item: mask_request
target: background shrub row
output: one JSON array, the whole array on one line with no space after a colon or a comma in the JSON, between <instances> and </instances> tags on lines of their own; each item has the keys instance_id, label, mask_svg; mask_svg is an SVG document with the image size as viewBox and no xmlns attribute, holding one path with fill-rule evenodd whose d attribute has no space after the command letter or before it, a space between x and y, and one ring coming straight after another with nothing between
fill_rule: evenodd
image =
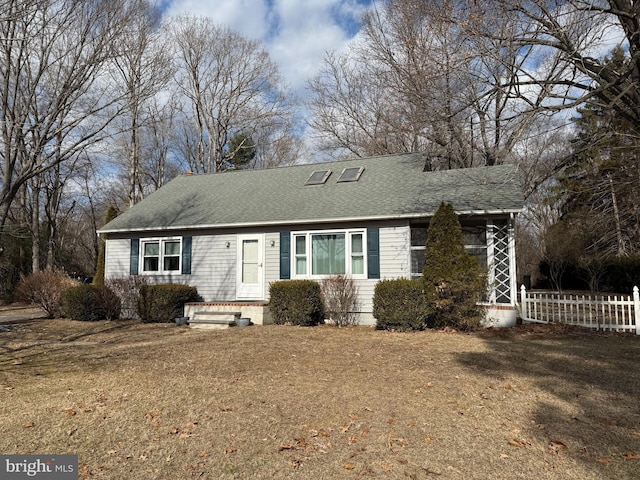
<instances>
[{"instance_id":1,"label":"background shrub row","mask_svg":"<svg viewBox=\"0 0 640 480\"><path fill-rule=\"evenodd\" d=\"M69 278L63 271L46 270L34 273L22 279L18 290L21 300L37 305L47 313L49 318L65 317L81 321L115 320L121 317L124 305L126 318L138 317L145 322L169 322L178 317L183 317L184 303L202 300L195 287L178 284L148 285L146 280L136 278L118 279L103 284L82 284Z\"/></svg>"}]
</instances>

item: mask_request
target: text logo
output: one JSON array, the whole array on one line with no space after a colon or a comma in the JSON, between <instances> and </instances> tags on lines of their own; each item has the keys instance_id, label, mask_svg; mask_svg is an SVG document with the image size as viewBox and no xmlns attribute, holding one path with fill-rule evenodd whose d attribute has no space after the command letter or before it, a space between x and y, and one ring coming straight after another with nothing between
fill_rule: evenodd
<instances>
[{"instance_id":1,"label":"text logo","mask_svg":"<svg viewBox=\"0 0 640 480\"><path fill-rule=\"evenodd\" d=\"M76 480L78 469L78 455L0 455L0 478L4 480L27 480L31 479L56 480Z\"/></svg>"}]
</instances>

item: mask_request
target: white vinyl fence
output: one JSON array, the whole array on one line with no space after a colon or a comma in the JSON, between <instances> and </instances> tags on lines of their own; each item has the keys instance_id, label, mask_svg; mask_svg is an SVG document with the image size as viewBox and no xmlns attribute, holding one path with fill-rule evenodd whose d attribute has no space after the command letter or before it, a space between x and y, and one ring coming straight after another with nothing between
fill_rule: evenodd
<instances>
[{"instance_id":1,"label":"white vinyl fence","mask_svg":"<svg viewBox=\"0 0 640 480\"><path fill-rule=\"evenodd\" d=\"M634 287L632 295L570 294L548 291L536 291L528 292L523 284L520 294L520 316L524 322L547 323L559 323L620 332L634 332L640 336L640 297L638 287Z\"/></svg>"}]
</instances>

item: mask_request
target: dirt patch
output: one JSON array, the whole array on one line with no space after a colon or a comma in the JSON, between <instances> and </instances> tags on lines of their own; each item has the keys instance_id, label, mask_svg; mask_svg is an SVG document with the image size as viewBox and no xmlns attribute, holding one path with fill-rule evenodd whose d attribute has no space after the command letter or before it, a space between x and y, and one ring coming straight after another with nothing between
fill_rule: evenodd
<instances>
[{"instance_id":1,"label":"dirt patch","mask_svg":"<svg viewBox=\"0 0 640 480\"><path fill-rule=\"evenodd\" d=\"M209 478L295 478L612 479L640 477L640 373L637 368L640 351L640 339L635 336L523 328L465 334L454 332L392 333L363 328L308 328L277 326L236 328L225 331L196 331L173 325L146 325L135 322L75 322L67 320L41 320L21 324L21 328L0 333L1 449L4 453L78 453L81 477L142 479Z\"/></svg>"}]
</instances>

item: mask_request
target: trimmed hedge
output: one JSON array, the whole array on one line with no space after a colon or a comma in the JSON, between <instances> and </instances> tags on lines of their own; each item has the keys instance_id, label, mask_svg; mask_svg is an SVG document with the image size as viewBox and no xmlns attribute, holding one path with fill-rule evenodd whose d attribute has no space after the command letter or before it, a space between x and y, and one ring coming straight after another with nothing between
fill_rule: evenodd
<instances>
[{"instance_id":1,"label":"trimmed hedge","mask_svg":"<svg viewBox=\"0 0 640 480\"><path fill-rule=\"evenodd\" d=\"M277 281L270 284L270 298L269 307L274 323L279 324L288 324L304 326L312 326L324 323L324 315L321 297L321 289L319 283L311 280L289 280L285 281Z\"/></svg>"},{"instance_id":2,"label":"trimmed hedge","mask_svg":"<svg viewBox=\"0 0 640 480\"><path fill-rule=\"evenodd\" d=\"M416 330L422 330L428 326L429 320L433 312L426 299L423 292L423 284L420 280L398 279L382 280L376 284L373 300L373 314L377 321L375 328L379 329L405 331Z\"/></svg>"},{"instance_id":3,"label":"trimmed hedge","mask_svg":"<svg viewBox=\"0 0 640 480\"><path fill-rule=\"evenodd\" d=\"M201 297L198 294L196 287L179 284L161 284L159 285L143 285L140 289L140 297L138 303L138 314L141 320L146 323L165 323L173 321L176 317L182 317L184 313L184 303L201 301Z\"/></svg>"},{"instance_id":4,"label":"trimmed hedge","mask_svg":"<svg viewBox=\"0 0 640 480\"><path fill-rule=\"evenodd\" d=\"M64 316L75 320L84 321L115 320L119 318L121 310L121 302L117 295L109 288L103 285L81 285L72 287L66 289L62 296L62 312Z\"/></svg>"}]
</instances>

